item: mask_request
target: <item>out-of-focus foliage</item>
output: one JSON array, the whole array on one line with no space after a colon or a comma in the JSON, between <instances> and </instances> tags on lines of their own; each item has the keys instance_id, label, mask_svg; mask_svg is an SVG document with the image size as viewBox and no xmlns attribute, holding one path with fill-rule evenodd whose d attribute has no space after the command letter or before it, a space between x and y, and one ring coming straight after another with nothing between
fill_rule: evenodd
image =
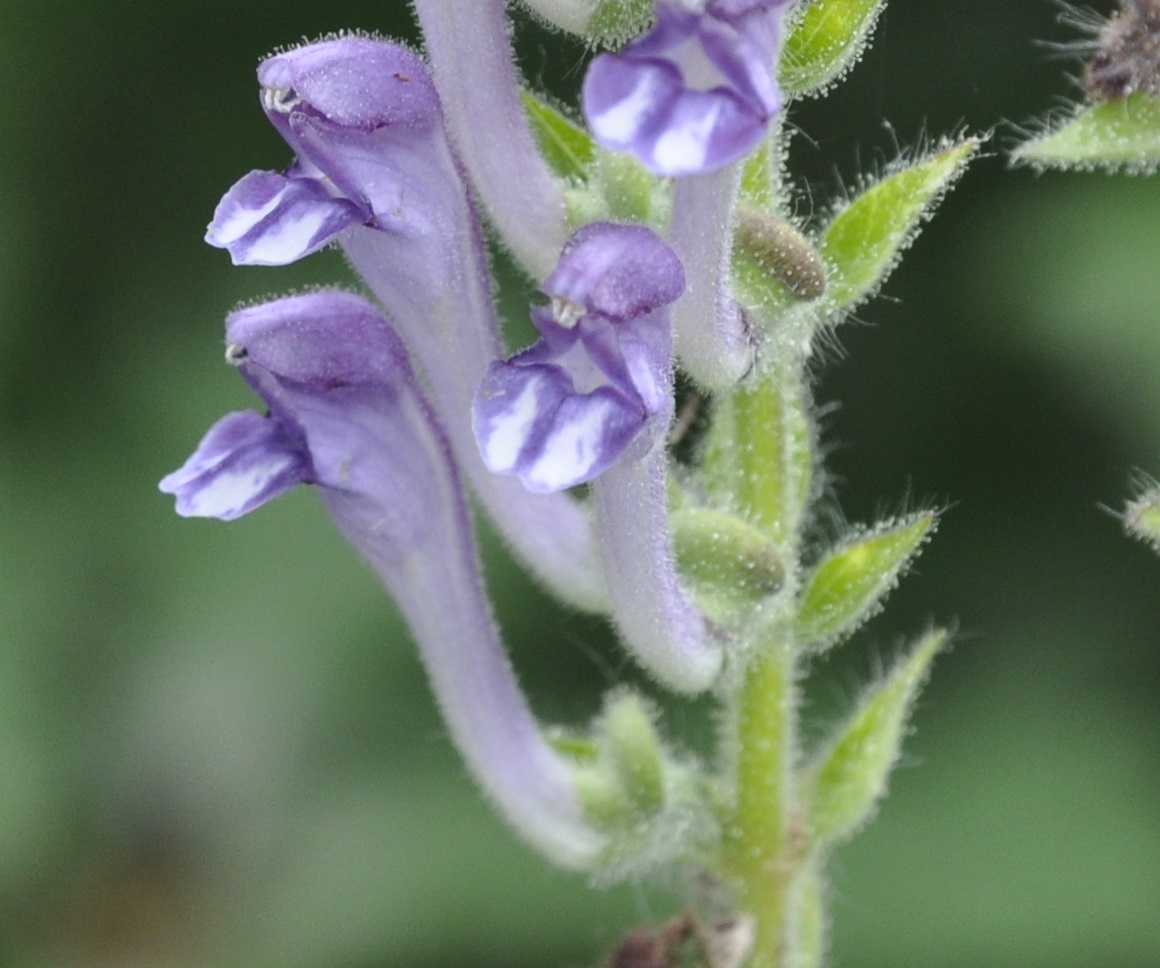
<instances>
[{"instance_id":1,"label":"out-of-focus foliage","mask_svg":"<svg viewBox=\"0 0 1160 968\"><path fill-rule=\"evenodd\" d=\"M290 160L259 111L253 67L269 48L344 26L413 36L406 4L68 3L0 7L0 181L0 964L342 968L593 964L630 924L667 914L666 898L590 891L581 880L546 869L495 821L452 755L395 612L305 491L232 525L178 520L154 483L181 460L223 410L254 405L220 357L223 315L235 302L345 276L338 257L316 257L292 269L237 269L199 240L220 193L245 171ZM880 495L897 493L901 507L948 506L938 534L886 612L825 658L827 677L810 704L821 737L865 669L866 642L891 666L901 630L957 618L960 630L919 705L908 754L873 827L845 850L836 876L832 959L839 965L941 968L1160 964L1160 635L1160 562L1099 507L1117 504L1133 467L1160 474L1160 197L1155 182L1009 172L1000 158L980 160L884 287L819 368L818 400L841 402L823 428L849 519L881 517ZM894 159L890 119L900 140L1030 116L1066 86L1061 61L1039 60L1029 40L1057 35L1050 5L899 3L885 11L859 73L827 98L796 105L791 169L811 188L819 220L845 183ZM597 623L557 612L489 545L489 575L515 662L543 717L574 726L590 718L608 681L637 681ZM527 77L567 98L584 52L533 30L521 50ZM694 748L707 725L696 706L672 705L667 718ZM819 550L844 528L817 522Z\"/></svg>"}]
</instances>

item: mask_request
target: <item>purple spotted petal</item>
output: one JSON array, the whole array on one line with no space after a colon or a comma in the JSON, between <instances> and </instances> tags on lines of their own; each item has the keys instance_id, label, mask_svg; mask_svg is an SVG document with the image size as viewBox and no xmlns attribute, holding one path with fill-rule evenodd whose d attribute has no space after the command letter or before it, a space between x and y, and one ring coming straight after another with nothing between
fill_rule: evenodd
<instances>
[{"instance_id":1,"label":"purple spotted petal","mask_svg":"<svg viewBox=\"0 0 1160 968\"><path fill-rule=\"evenodd\" d=\"M560 490L594 479L621 459L638 460L654 443L672 415L671 332L667 306L683 292L684 276L679 260L657 235L645 227L594 223L576 232L566 245L558 263L541 288L552 298L551 306L535 308L531 315L542 339L507 362L492 363L473 402L473 430L484 462L492 472L517 476L527 489L539 492Z\"/></svg>"},{"instance_id":2,"label":"purple spotted petal","mask_svg":"<svg viewBox=\"0 0 1160 968\"><path fill-rule=\"evenodd\" d=\"M748 154L763 138L769 119L781 106L773 75L784 0L780 2L712 4L701 14L664 2L657 4L657 21L653 29L618 53L600 55L590 65L583 87L583 110L596 139L607 148L629 152L656 174L677 176L714 171Z\"/></svg>"},{"instance_id":3,"label":"purple spotted petal","mask_svg":"<svg viewBox=\"0 0 1160 968\"><path fill-rule=\"evenodd\" d=\"M296 441L280 422L251 411L230 413L211 428L192 455L181 468L161 479L159 490L176 496L176 513L186 517L214 517L223 520L233 520L248 513L294 486L311 478L310 461L300 442Z\"/></svg>"},{"instance_id":4,"label":"purple spotted petal","mask_svg":"<svg viewBox=\"0 0 1160 968\"><path fill-rule=\"evenodd\" d=\"M497 362L490 367L477 394L473 414L473 427L485 463L496 473L514 474L532 492L548 492L561 490L592 480L619 459L643 427L648 415L633 401L607 385L585 394L576 392L568 375L559 367L544 365L523 366Z\"/></svg>"},{"instance_id":5,"label":"purple spotted petal","mask_svg":"<svg viewBox=\"0 0 1160 968\"><path fill-rule=\"evenodd\" d=\"M254 171L243 177L223 197L216 209L205 238L212 245L229 250L234 265L286 265L324 247L346 228L366 220L367 215L348 199L332 197L320 181L287 177L274 172Z\"/></svg>"}]
</instances>

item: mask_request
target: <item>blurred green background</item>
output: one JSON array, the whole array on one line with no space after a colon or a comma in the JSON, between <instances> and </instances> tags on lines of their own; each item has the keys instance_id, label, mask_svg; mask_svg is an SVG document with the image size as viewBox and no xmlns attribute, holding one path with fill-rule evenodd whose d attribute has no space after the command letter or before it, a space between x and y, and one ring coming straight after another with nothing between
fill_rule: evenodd
<instances>
[{"instance_id":1,"label":"blurred green background","mask_svg":"<svg viewBox=\"0 0 1160 968\"><path fill-rule=\"evenodd\" d=\"M0 966L511 967L593 965L629 925L668 914L673 899L630 886L598 892L532 857L488 811L448 747L413 651L390 605L305 489L233 525L177 519L155 481L182 462L213 419L253 402L221 358L221 319L237 301L347 277L334 252L286 269L238 269L200 239L220 193L249 168L283 166L289 154L259 112L253 67L270 48L346 26L415 38L405 2L250 5L197 0L27 3L1 0L0 18ZM1160 180L1008 171L1002 153L1018 124L1074 96L1078 64L1032 42L1072 39L1047 0L893 0L870 53L832 97L796 106L793 163L807 216L916 141L964 127L996 135L874 303L843 328L818 373L835 510L823 530L928 502L950 506L938 535L883 615L819 669L810 712L824 722L909 635L934 622L957 623L955 648L938 662L891 793L875 823L835 858L833 964L866 968L1160 966L1160 558L1123 536L1115 518L1137 469L1160 471ZM609 683L634 678L598 623L557 611L490 545L488 575L516 663L544 718L580 724ZM565 97L579 81L582 51L532 29L520 46L525 73ZM673 729L696 734L702 710L670 708Z\"/></svg>"}]
</instances>

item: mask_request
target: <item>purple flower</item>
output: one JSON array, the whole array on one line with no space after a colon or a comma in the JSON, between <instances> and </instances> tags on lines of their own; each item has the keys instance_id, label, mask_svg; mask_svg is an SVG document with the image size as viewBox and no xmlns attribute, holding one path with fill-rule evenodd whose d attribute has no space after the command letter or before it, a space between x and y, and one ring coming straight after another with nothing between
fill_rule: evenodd
<instances>
[{"instance_id":1,"label":"purple flower","mask_svg":"<svg viewBox=\"0 0 1160 968\"><path fill-rule=\"evenodd\" d=\"M722 666L722 652L679 584L667 523L665 434L673 413L671 334L668 307L684 289L684 272L673 251L648 228L596 222L578 231L566 245L558 265L541 286L552 302L531 314L542 339L507 362L493 363L480 386L473 409L474 431L485 463L496 473L515 475L530 491L552 491L591 481L612 614L625 643L641 664L672 689L695 693L713 684Z\"/></svg>"},{"instance_id":2,"label":"purple flower","mask_svg":"<svg viewBox=\"0 0 1160 968\"><path fill-rule=\"evenodd\" d=\"M268 414L234 413L215 424L185 466L162 480L161 490L177 495L179 514L231 519L247 513L298 482L314 484L334 522L390 589L417 643L448 728L477 781L517 830L559 864L591 867L605 846L604 838L586 822L574 785L571 767L542 736L504 654L482 585L468 507L445 437L418 388L400 340L375 308L358 296L339 292L321 292L278 300L232 313L227 322L228 357L268 406Z\"/></svg>"},{"instance_id":3,"label":"purple flower","mask_svg":"<svg viewBox=\"0 0 1160 968\"><path fill-rule=\"evenodd\" d=\"M473 409L474 432L485 463L495 473L516 475L530 491L557 491L592 480L635 448L639 459L666 428L672 409L671 332L667 308L684 290L684 273L675 255L649 228L595 223L578 231L565 247L558 264L540 288L551 298L550 306L533 308L532 319L541 335L540 341L508 361L491 364L477 393Z\"/></svg>"},{"instance_id":4,"label":"purple flower","mask_svg":"<svg viewBox=\"0 0 1160 968\"><path fill-rule=\"evenodd\" d=\"M582 90L584 114L595 137L605 148L630 152L654 174L678 176L714 171L748 154L763 138L769 119L780 109L781 101L774 74L783 14L789 0L714 0L680 3L657 0L657 21L652 29L616 54L602 54L591 63Z\"/></svg>"},{"instance_id":5,"label":"purple flower","mask_svg":"<svg viewBox=\"0 0 1160 968\"><path fill-rule=\"evenodd\" d=\"M178 514L232 520L252 511L297 483L316 484L352 495L374 492L400 476L398 464L385 476L371 466L375 453L398 449L402 462L415 448L408 443L413 431L390 402L412 378L404 347L376 310L360 297L344 292L316 292L237 310L227 320L227 358L267 403L268 413L240 412L227 415L210 430L186 465L161 481L161 490L176 495ZM368 453L371 459L354 459Z\"/></svg>"},{"instance_id":6,"label":"purple flower","mask_svg":"<svg viewBox=\"0 0 1160 968\"><path fill-rule=\"evenodd\" d=\"M421 60L407 48L363 37L347 36L311 45L268 58L259 67L263 109L298 157L285 173L255 171L242 178L221 200L205 238L212 245L228 249L235 264L283 265L318 250L351 225L362 225L417 235L432 228L425 216L428 201L446 190L428 173L423 152L412 149L442 125L438 99Z\"/></svg>"}]
</instances>

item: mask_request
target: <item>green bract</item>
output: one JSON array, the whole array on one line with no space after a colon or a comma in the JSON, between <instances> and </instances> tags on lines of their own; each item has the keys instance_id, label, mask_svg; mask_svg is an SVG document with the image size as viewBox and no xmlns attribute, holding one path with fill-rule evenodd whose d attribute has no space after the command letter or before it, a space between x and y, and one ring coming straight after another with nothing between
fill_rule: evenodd
<instances>
[{"instance_id":1,"label":"green bract","mask_svg":"<svg viewBox=\"0 0 1160 968\"><path fill-rule=\"evenodd\" d=\"M901 572L913 557L936 523L935 513L928 511L877 529L846 543L823 560L808 578L798 607L797 624L799 638L816 649L826 647L853 630L878 609L884 596L894 587Z\"/></svg>"},{"instance_id":2,"label":"green bract","mask_svg":"<svg viewBox=\"0 0 1160 968\"><path fill-rule=\"evenodd\" d=\"M809 770L813 782L807 781L810 835L816 848L848 837L869 819L886 788L888 776L899 754L906 718L935 654L945 642L946 632L936 631L926 636L906 659L897 665L882 682L868 693L852 716L840 729Z\"/></svg>"},{"instance_id":3,"label":"green bract","mask_svg":"<svg viewBox=\"0 0 1160 968\"><path fill-rule=\"evenodd\" d=\"M1153 485L1150 489L1130 504L1125 511L1124 522L1129 533L1151 544L1155 550L1160 551L1160 486Z\"/></svg>"},{"instance_id":4,"label":"green bract","mask_svg":"<svg viewBox=\"0 0 1160 968\"><path fill-rule=\"evenodd\" d=\"M620 827L637 822L660 811L665 803L665 769L664 754L651 719L639 696L627 691L610 695L590 741L571 740L566 747L557 746L577 753L574 779L583 805L593 822L602 827Z\"/></svg>"},{"instance_id":5,"label":"green bract","mask_svg":"<svg viewBox=\"0 0 1160 968\"><path fill-rule=\"evenodd\" d=\"M784 94L789 97L819 92L841 77L858 59L868 42L878 15L885 6L885 0L815 0L801 5L801 14L795 18L785 43L779 73L779 82Z\"/></svg>"},{"instance_id":6,"label":"green bract","mask_svg":"<svg viewBox=\"0 0 1160 968\"><path fill-rule=\"evenodd\" d=\"M775 544L763 533L735 515L704 507L683 507L674 511L670 518L678 564L682 575L697 603L710 619L725 626L736 624L757 604L780 589L784 576L784 569Z\"/></svg>"},{"instance_id":7,"label":"green bract","mask_svg":"<svg viewBox=\"0 0 1160 968\"><path fill-rule=\"evenodd\" d=\"M922 160L894 171L861 193L835 217L824 231L819 248L828 270L826 301L834 311L848 310L869 297L885 279L897 262L900 254L912 241L921 222L931 215L934 207L964 168L980 144L978 138L968 138L960 142L943 145Z\"/></svg>"},{"instance_id":8,"label":"green bract","mask_svg":"<svg viewBox=\"0 0 1160 968\"><path fill-rule=\"evenodd\" d=\"M1100 168L1140 173L1154 172L1160 164L1160 98L1137 93L1119 100L1101 102L1085 106L1076 114L1062 123L1053 126L1044 134L1020 146L1012 155L1014 160L1042 168L1091 169Z\"/></svg>"},{"instance_id":9,"label":"green bract","mask_svg":"<svg viewBox=\"0 0 1160 968\"><path fill-rule=\"evenodd\" d=\"M588 132L573 122L546 101L526 90L521 90L521 99L540 150L547 162L558 175L568 180L584 179L596 151L596 146Z\"/></svg>"}]
</instances>

